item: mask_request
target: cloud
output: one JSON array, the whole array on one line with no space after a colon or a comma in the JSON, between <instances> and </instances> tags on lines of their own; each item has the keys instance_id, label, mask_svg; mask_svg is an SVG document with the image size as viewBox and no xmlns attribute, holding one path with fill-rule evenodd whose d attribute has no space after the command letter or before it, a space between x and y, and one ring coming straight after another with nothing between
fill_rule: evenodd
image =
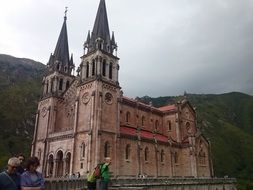
<instances>
[{"instance_id":1,"label":"cloud","mask_svg":"<svg viewBox=\"0 0 253 190\"><path fill-rule=\"evenodd\" d=\"M118 54L120 58L120 83L126 95L133 97L147 95L153 96L182 94L185 90L192 93L221 93L231 91L238 91L253 94L252 75L253 66L252 62L253 58L252 52L253 40L252 36L253 30L253 1L249 0L240 1L236 0L181 0L177 1L171 0L140 0L136 1L132 0L106 0L110 30L115 32L115 36L119 46ZM64 7L68 6L69 11L67 20L70 50L74 55L74 60L77 67L80 62L80 57L83 53L83 43L86 38L87 32L92 29L99 1L90 0L82 1L57 0L53 1L25 0L21 2L17 0L12 0L4 2L0 17L0 52L22 57L27 57L46 63L51 52L53 53L63 20Z\"/></svg>"}]
</instances>

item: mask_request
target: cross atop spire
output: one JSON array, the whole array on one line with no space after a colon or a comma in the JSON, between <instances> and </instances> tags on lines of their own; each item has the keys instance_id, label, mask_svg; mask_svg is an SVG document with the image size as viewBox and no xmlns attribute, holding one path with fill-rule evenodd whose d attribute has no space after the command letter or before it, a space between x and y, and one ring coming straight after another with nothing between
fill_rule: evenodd
<instances>
[{"instance_id":1,"label":"cross atop spire","mask_svg":"<svg viewBox=\"0 0 253 190\"><path fill-rule=\"evenodd\" d=\"M65 7L64 16L65 14L64 19L65 21L67 18L68 7Z\"/></svg>"},{"instance_id":2,"label":"cross atop spire","mask_svg":"<svg viewBox=\"0 0 253 190\"><path fill-rule=\"evenodd\" d=\"M85 48L87 48L89 53L90 52L93 51L97 49L100 49L109 53L113 54L114 49L116 49L116 48L115 44L112 44L112 40L110 36L110 32L109 27L107 15L105 0L100 0L100 1L95 21L91 35L88 33L87 39L90 39L85 42Z\"/></svg>"}]
</instances>

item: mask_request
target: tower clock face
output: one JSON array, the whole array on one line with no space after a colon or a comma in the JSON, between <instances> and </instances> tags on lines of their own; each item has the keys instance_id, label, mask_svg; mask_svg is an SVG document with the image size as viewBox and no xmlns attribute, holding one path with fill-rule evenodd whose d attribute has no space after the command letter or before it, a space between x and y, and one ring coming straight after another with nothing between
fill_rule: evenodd
<instances>
[{"instance_id":1,"label":"tower clock face","mask_svg":"<svg viewBox=\"0 0 253 190\"><path fill-rule=\"evenodd\" d=\"M108 104L112 104L113 102L113 97L111 93L107 92L105 95L105 102Z\"/></svg>"},{"instance_id":2,"label":"tower clock face","mask_svg":"<svg viewBox=\"0 0 253 190\"><path fill-rule=\"evenodd\" d=\"M89 93L87 92L83 94L82 98L82 102L85 104L87 104L89 102L90 98Z\"/></svg>"}]
</instances>

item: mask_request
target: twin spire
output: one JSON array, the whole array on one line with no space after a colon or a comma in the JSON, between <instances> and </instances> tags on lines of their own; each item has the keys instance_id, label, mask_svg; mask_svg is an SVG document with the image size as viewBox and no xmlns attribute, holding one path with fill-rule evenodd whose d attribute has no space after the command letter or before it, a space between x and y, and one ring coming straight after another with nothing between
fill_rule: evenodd
<instances>
[{"instance_id":1,"label":"twin spire","mask_svg":"<svg viewBox=\"0 0 253 190\"><path fill-rule=\"evenodd\" d=\"M69 48L68 44L67 27L66 23L67 17L67 6L65 12L64 21L61 30L56 46L54 53L50 55L50 58L48 63L49 71L50 72L58 71L59 72L69 75L71 75L73 68L74 70L73 56L72 54L70 59L69 56Z\"/></svg>"},{"instance_id":2,"label":"twin spire","mask_svg":"<svg viewBox=\"0 0 253 190\"><path fill-rule=\"evenodd\" d=\"M68 43L67 28L66 24L67 16L66 17L67 10L67 6L65 12L64 20L60 34L58 39L54 53L54 56L65 65L64 63L68 63L69 59L69 50Z\"/></svg>"},{"instance_id":3,"label":"twin spire","mask_svg":"<svg viewBox=\"0 0 253 190\"><path fill-rule=\"evenodd\" d=\"M95 21L91 35L89 30L87 37L87 38L84 44L84 49L87 49L87 53L91 52L98 49L102 50L108 53L113 54L114 50L117 50L117 45L115 41L114 33L112 33L112 37L110 37L110 33L106 9L105 0L100 0L100 2L97 13Z\"/></svg>"},{"instance_id":4,"label":"twin spire","mask_svg":"<svg viewBox=\"0 0 253 190\"><path fill-rule=\"evenodd\" d=\"M87 39L84 44L84 48L87 49L87 54L98 49L106 52L110 54L114 54L114 50L117 50L117 45L115 41L114 33L110 36L109 26L108 21L105 0L100 0L100 2L97 13L92 33L88 32ZM67 6L65 12L64 20L58 40L56 46L54 53L50 55L50 58L48 64L49 72L58 71L67 75L71 75L73 69L74 69L73 57L72 54L70 59L69 56L69 51L67 31L67 27L66 23L67 17L66 15L67 11Z\"/></svg>"}]
</instances>

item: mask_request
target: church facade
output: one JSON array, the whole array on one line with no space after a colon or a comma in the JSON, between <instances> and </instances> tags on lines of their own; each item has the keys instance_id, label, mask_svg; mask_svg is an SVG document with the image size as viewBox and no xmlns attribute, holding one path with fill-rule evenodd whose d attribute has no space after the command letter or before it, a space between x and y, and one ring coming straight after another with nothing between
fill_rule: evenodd
<instances>
[{"instance_id":1,"label":"church facade","mask_svg":"<svg viewBox=\"0 0 253 190\"><path fill-rule=\"evenodd\" d=\"M84 44L84 54L81 58L81 63L77 71L77 76L73 75L74 66L73 57L69 55L68 39L67 35L66 14L54 53L50 55L47 70L42 83L42 97L38 105L31 155L39 157L41 164L41 170L45 176L54 177L60 177L66 174L80 172L82 176L88 171L92 171L97 164L103 161L105 157L111 157L112 161L110 168L112 176L133 177L141 175L152 177L178 176L201 177L209 177L213 176L209 142L205 138L200 132L196 125L196 112L187 100L183 100L174 104L158 108L124 96L118 80L119 66L119 59L117 55L117 44L115 40L114 33L110 34L105 3L105 0L100 0L100 2L92 32L88 32L87 38Z\"/></svg>"}]
</instances>

